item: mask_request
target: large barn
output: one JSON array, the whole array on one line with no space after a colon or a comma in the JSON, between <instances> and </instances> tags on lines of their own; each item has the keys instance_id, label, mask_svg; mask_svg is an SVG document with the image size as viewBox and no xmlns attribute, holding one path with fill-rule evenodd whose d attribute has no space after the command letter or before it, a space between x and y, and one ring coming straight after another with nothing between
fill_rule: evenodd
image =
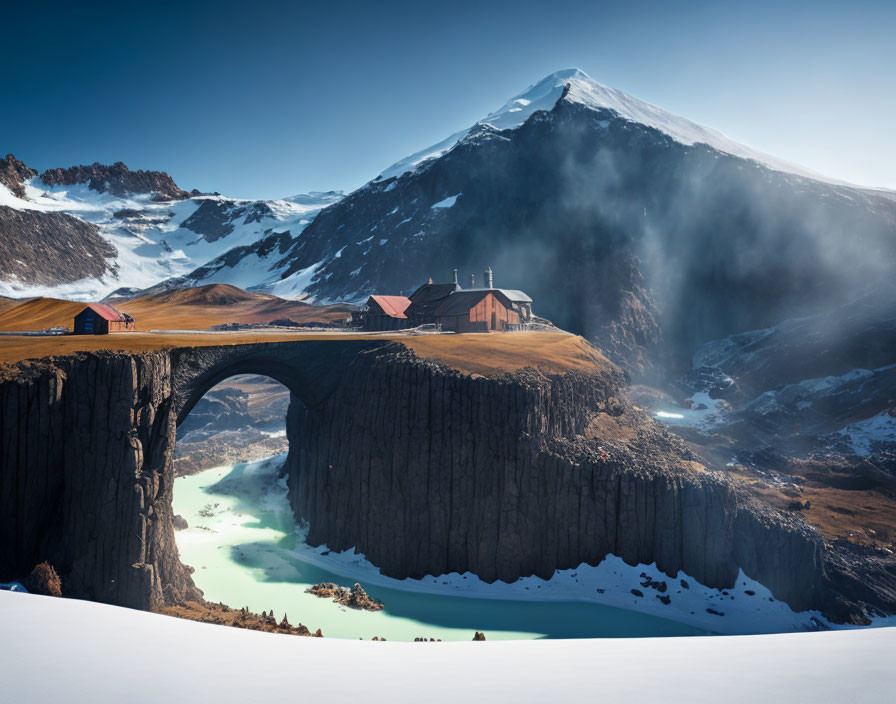
<instances>
[{"instance_id":1,"label":"large barn","mask_svg":"<svg viewBox=\"0 0 896 704\"><path fill-rule=\"evenodd\" d=\"M531 300L519 291L507 292L500 289L467 289L452 294L435 312L436 321L444 331L451 331L460 333L473 332L505 331L519 328L525 321L520 310L515 307L514 301L508 293L517 297L526 297L526 303L531 304Z\"/></svg>"},{"instance_id":2,"label":"large barn","mask_svg":"<svg viewBox=\"0 0 896 704\"><path fill-rule=\"evenodd\" d=\"M95 303L89 303L84 309L74 317L74 334L107 334L111 332L117 332L136 331L136 326L134 319L129 315L119 311L109 304Z\"/></svg>"},{"instance_id":3,"label":"large barn","mask_svg":"<svg viewBox=\"0 0 896 704\"><path fill-rule=\"evenodd\" d=\"M522 291L494 288L492 271L489 267L484 273L485 288L459 289L449 295L434 311L435 322L441 326L442 330L458 332L482 332L518 330L532 319L531 306L533 300Z\"/></svg>"}]
</instances>

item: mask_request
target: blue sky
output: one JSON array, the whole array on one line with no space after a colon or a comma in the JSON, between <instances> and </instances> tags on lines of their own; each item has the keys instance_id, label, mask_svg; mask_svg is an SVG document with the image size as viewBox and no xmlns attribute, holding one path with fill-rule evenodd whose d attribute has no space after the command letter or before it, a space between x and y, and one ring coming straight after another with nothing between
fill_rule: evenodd
<instances>
[{"instance_id":1,"label":"blue sky","mask_svg":"<svg viewBox=\"0 0 896 704\"><path fill-rule=\"evenodd\" d=\"M168 170L181 186L245 197L279 197L305 191L356 188L400 158L469 125L545 75L564 68L579 67L599 81L718 130L753 147L857 184L896 188L896 41L896 1L823 2L527 2L260 2L154 3L129 8L126 3L6 3L3 10L4 41L0 43L0 151L13 153L38 169L82 163L123 161L133 168Z\"/></svg>"}]
</instances>

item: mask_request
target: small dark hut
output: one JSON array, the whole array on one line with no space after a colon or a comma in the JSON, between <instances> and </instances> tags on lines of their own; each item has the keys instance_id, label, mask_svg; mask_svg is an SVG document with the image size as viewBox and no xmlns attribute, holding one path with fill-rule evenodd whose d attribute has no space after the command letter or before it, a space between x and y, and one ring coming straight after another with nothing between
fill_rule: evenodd
<instances>
[{"instance_id":1,"label":"small dark hut","mask_svg":"<svg viewBox=\"0 0 896 704\"><path fill-rule=\"evenodd\" d=\"M421 286L409 296L411 304L406 311L410 327L436 323L435 312L438 307L448 299L452 294L461 289L457 279L457 270L454 269L454 282L446 284L435 284L431 278L427 283Z\"/></svg>"},{"instance_id":2,"label":"small dark hut","mask_svg":"<svg viewBox=\"0 0 896 704\"><path fill-rule=\"evenodd\" d=\"M367 305L367 310L364 316L364 329L374 331L405 329L409 325L406 311L411 304L410 299L404 296L384 295L373 295L368 298Z\"/></svg>"},{"instance_id":3,"label":"small dark hut","mask_svg":"<svg viewBox=\"0 0 896 704\"><path fill-rule=\"evenodd\" d=\"M136 331L136 326L134 319L129 315L119 311L109 304L95 303L89 303L86 308L74 317L74 334L107 334L111 332L117 332Z\"/></svg>"}]
</instances>

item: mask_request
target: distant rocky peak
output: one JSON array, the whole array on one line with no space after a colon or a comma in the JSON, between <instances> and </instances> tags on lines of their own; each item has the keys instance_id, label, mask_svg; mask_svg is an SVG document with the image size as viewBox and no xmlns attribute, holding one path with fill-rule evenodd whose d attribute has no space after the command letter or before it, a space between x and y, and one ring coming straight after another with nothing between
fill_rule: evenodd
<instances>
[{"instance_id":1,"label":"distant rocky peak","mask_svg":"<svg viewBox=\"0 0 896 704\"><path fill-rule=\"evenodd\" d=\"M13 194L19 198L25 198L24 182L29 179L37 175L37 171L29 167L23 162L15 157L11 154L7 154L4 158L0 159L0 182L8 188Z\"/></svg>"},{"instance_id":2,"label":"distant rocky peak","mask_svg":"<svg viewBox=\"0 0 896 704\"><path fill-rule=\"evenodd\" d=\"M96 162L90 165L73 166L67 169L58 168L44 171L39 178L48 186L60 185L65 186L85 184L92 190L109 193L120 196L129 193L155 193L155 200L180 200L190 197L191 193L180 188L167 172L137 170L132 172L124 163L119 161L111 165L103 165Z\"/></svg>"}]
</instances>

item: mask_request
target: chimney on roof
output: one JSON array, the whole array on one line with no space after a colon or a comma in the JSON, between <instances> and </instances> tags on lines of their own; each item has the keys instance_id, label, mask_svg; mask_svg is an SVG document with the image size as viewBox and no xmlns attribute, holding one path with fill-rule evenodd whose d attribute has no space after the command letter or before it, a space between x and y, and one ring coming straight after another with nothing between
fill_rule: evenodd
<instances>
[{"instance_id":1,"label":"chimney on roof","mask_svg":"<svg viewBox=\"0 0 896 704\"><path fill-rule=\"evenodd\" d=\"M475 288L475 275L473 274L471 274L471 281L470 286L471 288Z\"/></svg>"},{"instance_id":2,"label":"chimney on roof","mask_svg":"<svg viewBox=\"0 0 896 704\"><path fill-rule=\"evenodd\" d=\"M433 280L430 276L427 283L431 285L432 283L433 285Z\"/></svg>"},{"instance_id":3,"label":"chimney on roof","mask_svg":"<svg viewBox=\"0 0 896 704\"><path fill-rule=\"evenodd\" d=\"M493 288L493 273L490 267L487 267L484 273L484 287L488 289Z\"/></svg>"},{"instance_id":4,"label":"chimney on roof","mask_svg":"<svg viewBox=\"0 0 896 704\"><path fill-rule=\"evenodd\" d=\"M458 269L454 268L456 269L453 269L453 282L456 286L459 285L458 276Z\"/></svg>"}]
</instances>

